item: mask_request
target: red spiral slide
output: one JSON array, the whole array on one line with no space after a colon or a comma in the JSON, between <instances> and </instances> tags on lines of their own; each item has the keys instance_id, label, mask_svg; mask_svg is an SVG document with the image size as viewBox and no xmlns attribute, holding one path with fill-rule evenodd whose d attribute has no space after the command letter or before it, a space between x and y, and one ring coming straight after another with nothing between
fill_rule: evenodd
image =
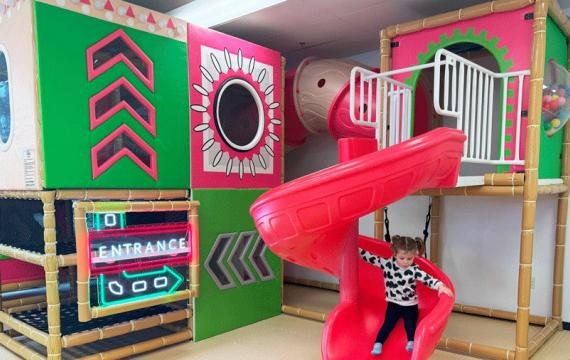
<instances>
[{"instance_id":1,"label":"red spiral slide","mask_svg":"<svg viewBox=\"0 0 570 360\"><path fill-rule=\"evenodd\" d=\"M374 139L343 139L339 141L341 163L323 170L295 180L264 193L252 206L250 212L262 237L272 251L288 261L325 272L338 277L340 285L340 302L327 319L322 339L322 355L324 360L370 359L427 359L434 350L452 309L453 299L444 295L440 296L418 283L418 291L420 312L413 353L407 353L404 348L406 340L401 321L384 346L382 356L370 356L376 334L383 321L386 306L382 271L359 259L358 246L384 257L390 256L389 246L385 243L358 235L358 219L423 188L453 187L457 180L465 136L461 131L445 128L439 128L382 151L375 151ZM418 257L416 262L423 270L442 280L448 287L453 288L447 276L427 260Z\"/></svg>"}]
</instances>

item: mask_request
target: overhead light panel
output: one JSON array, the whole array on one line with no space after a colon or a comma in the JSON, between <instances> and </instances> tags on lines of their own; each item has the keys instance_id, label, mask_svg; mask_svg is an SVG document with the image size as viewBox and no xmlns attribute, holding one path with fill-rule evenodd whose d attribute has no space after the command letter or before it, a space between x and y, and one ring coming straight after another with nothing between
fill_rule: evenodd
<instances>
[{"instance_id":1,"label":"overhead light panel","mask_svg":"<svg viewBox=\"0 0 570 360\"><path fill-rule=\"evenodd\" d=\"M176 17L188 22L205 27L211 27L223 24L240 17L245 16L275 5L285 2L287 0L197 0L194 1L168 12L169 15Z\"/></svg>"}]
</instances>

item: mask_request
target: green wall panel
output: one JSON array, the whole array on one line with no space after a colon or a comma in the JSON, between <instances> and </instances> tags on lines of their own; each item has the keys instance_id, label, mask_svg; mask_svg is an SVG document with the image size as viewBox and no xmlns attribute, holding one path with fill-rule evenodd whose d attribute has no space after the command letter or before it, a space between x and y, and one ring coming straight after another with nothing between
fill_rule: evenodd
<instances>
[{"instance_id":1,"label":"green wall panel","mask_svg":"<svg viewBox=\"0 0 570 360\"><path fill-rule=\"evenodd\" d=\"M541 121L540 155L539 162L539 179L552 178L559 178L561 175L561 160L563 133L562 129L551 137L547 137ZM560 29L550 16L547 20L546 47L545 55L546 53L545 66L551 58L566 68L568 56L566 38Z\"/></svg>"},{"instance_id":2,"label":"green wall panel","mask_svg":"<svg viewBox=\"0 0 570 360\"><path fill-rule=\"evenodd\" d=\"M193 199L200 201L199 217L200 221L200 255L201 259L200 282L200 295L194 302L194 335L196 340L201 340L222 333L277 315L281 314L281 277L282 265L281 260L267 249L265 254L267 262L271 268L274 275L273 279L264 281L254 269L249 261L245 260L245 265L249 267L255 278L254 282L245 285L241 284L235 273L228 264L228 259L235 245L239 234L244 232L255 231L255 227L249 213L249 206L264 192L260 190L193 190ZM235 286L222 290L218 286L206 268L205 263L220 234L236 233L222 257L222 264L226 268ZM256 242L251 242L246 249L246 260L253 250Z\"/></svg>"},{"instance_id":3,"label":"green wall panel","mask_svg":"<svg viewBox=\"0 0 570 360\"><path fill-rule=\"evenodd\" d=\"M39 85L46 188L189 188L189 121L187 47L185 43L101 20L39 2L34 2L39 75ZM118 29L122 29L146 54L154 64L154 93L149 88L121 61L91 81L88 81L86 49ZM121 77L125 77L156 109L156 138L149 132L124 109L90 132L89 109L89 99ZM125 156L94 180L91 167L91 149L124 123L157 152L157 181Z\"/></svg>"}]
</instances>

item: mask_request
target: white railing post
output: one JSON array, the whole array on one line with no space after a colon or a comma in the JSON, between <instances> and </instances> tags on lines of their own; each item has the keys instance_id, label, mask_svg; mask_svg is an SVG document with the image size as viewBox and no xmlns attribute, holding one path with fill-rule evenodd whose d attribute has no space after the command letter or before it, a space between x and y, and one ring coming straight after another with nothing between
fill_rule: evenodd
<instances>
[{"instance_id":1,"label":"white railing post","mask_svg":"<svg viewBox=\"0 0 570 360\"><path fill-rule=\"evenodd\" d=\"M409 138L408 132L411 127L411 99L412 87L386 76L381 76L367 69L356 67L351 71L350 82L350 116L353 123L362 126L374 127L377 140L382 136L382 146L387 147L396 144ZM375 114L372 110L370 104L376 104ZM364 111L365 105L369 106L366 115ZM374 85L377 90L374 96ZM360 87L357 95L356 87ZM357 110L357 96L359 109Z\"/></svg>"},{"instance_id":2,"label":"white railing post","mask_svg":"<svg viewBox=\"0 0 570 360\"><path fill-rule=\"evenodd\" d=\"M522 114L522 92L524 81L524 75L519 75L518 77L517 110L517 116L516 129L515 152L515 160L520 160L520 132L522 125L521 120Z\"/></svg>"},{"instance_id":3,"label":"white railing post","mask_svg":"<svg viewBox=\"0 0 570 360\"><path fill-rule=\"evenodd\" d=\"M500 141L501 143L501 147L500 149L501 153L499 158L502 162L505 160L506 138L506 114L508 82L508 77L503 77L503 85L502 108L502 132Z\"/></svg>"}]
</instances>

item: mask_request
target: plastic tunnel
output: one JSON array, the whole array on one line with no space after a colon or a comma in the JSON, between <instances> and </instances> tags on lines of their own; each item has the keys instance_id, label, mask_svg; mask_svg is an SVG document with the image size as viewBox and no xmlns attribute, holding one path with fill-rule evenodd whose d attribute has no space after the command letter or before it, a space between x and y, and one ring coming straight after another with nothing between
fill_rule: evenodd
<instances>
[{"instance_id":1,"label":"plastic tunnel","mask_svg":"<svg viewBox=\"0 0 570 360\"><path fill-rule=\"evenodd\" d=\"M355 125L351 121L349 112L350 72L354 66L367 67L354 61L343 59L323 59L311 57L303 60L296 69L286 74L285 91L285 116L287 120L287 125L285 129L285 143L290 146L297 146L302 145L310 133L315 134L327 132L336 139L351 137L357 137L374 138L374 128L367 128ZM363 103L364 112L374 114L376 105ZM357 84L356 92L361 88ZM356 106L360 106L357 99ZM367 83L364 90L367 91Z\"/></svg>"}]
</instances>

